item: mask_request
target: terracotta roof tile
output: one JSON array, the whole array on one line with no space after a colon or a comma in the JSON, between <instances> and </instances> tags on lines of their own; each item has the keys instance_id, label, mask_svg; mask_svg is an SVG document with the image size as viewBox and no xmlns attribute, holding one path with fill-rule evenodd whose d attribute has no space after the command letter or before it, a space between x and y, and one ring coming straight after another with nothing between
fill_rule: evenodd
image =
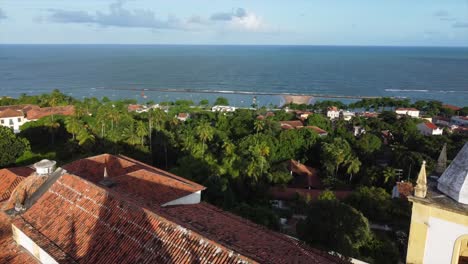
<instances>
[{"instance_id":1,"label":"terracotta roof tile","mask_svg":"<svg viewBox=\"0 0 468 264\"><path fill-rule=\"evenodd\" d=\"M4 212L0 210L0 263L16 264L33 263L40 263L36 259L21 248L17 246L17 245L13 239L12 234L11 220ZM2 205L0 202L0 208Z\"/></svg>"},{"instance_id":2,"label":"terracotta roof tile","mask_svg":"<svg viewBox=\"0 0 468 264\"><path fill-rule=\"evenodd\" d=\"M20 182L24 180L24 178L30 175L35 171L28 167L18 167L16 168L9 168L0 170L0 201L4 201L10 198L10 196L13 191Z\"/></svg>"},{"instance_id":3,"label":"terracotta roof tile","mask_svg":"<svg viewBox=\"0 0 468 264\"><path fill-rule=\"evenodd\" d=\"M450 109L454 111L458 111L462 109L462 108L457 106L448 104L445 104L441 106L444 108Z\"/></svg>"},{"instance_id":4,"label":"terracotta roof tile","mask_svg":"<svg viewBox=\"0 0 468 264\"><path fill-rule=\"evenodd\" d=\"M327 134L327 131L324 130L316 126L306 126L306 128L311 129L316 132L316 133L320 135Z\"/></svg>"},{"instance_id":5,"label":"terracotta roof tile","mask_svg":"<svg viewBox=\"0 0 468 264\"><path fill-rule=\"evenodd\" d=\"M6 110L0 111L0 118L7 118L18 117L22 117L24 116L23 112L19 111L20 110L7 109Z\"/></svg>"},{"instance_id":6,"label":"terracotta roof tile","mask_svg":"<svg viewBox=\"0 0 468 264\"><path fill-rule=\"evenodd\" d=\"M426 122L425 124L427 128L434 130L438 128L436 125L430 122Z\"/></svg>"},{"instance_id":7,"label":"terracotta roof tile","mask_svg":"<svg viewBox=\"0 0 468 264\"><path fill-rule=\"evenodd\" d=\"M292 121L280 121L280 125L282 129L295 129L300 128L304 126L302 122L299 120L294 120Z\"/></svg>"},{"instance_id":8,"label":"terracotta roof tile","mask_svg":"<svg viewBox=\"0 0 468 264\"><path fill-rule=\"evenodd\" d=\"M41 108L34 108L26 112L26 118L30 120L34 120L39 119L46 116L55 115L73 115L75 112L74 106L70 105L70 106L47 107Z\"/></svg>"},{"instance_id":9,"label":"terracotta roof tile","mask_svg":"<svg viewBox=\"0 0 468 264\"><path fill-rule=\"evenodd\" d=\"M289 168L294 174L294 178L293 183L289 186L293 187L304 188L310 187L319 189L322 188L322 184L320 178L319 178L317 169L307 166L294 160L289 160Z\"/></svg>"}]
</instances>

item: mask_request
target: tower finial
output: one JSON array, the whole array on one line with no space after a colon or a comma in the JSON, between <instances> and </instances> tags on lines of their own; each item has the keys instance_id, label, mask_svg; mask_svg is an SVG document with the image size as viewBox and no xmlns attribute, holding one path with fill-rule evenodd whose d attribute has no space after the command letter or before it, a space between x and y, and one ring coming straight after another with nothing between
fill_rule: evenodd
<instances>
[{"instance_id":1,"label":"tower finial","mask_svg":"<svg viewBox=\"0 0 468 264\"><path fill-rule=\"evenodd\" d=\"M416 181L417 184L415 188L415 196L421 198L425 198L427 193L427 179L425 165L426 167L426 161L423 161L422 164L420 171L418 175L417 182Z\"/></svg>"}]
</instances>

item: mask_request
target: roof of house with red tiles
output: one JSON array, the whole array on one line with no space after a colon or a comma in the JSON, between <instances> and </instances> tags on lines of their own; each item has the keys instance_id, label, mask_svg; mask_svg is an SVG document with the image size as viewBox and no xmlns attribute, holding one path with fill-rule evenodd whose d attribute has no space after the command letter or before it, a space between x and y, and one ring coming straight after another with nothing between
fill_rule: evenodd
<instances>
[{"instance_id":1,"label":"roof of house with red tiles","mask_svg":"<svg viewBox=\"0 0 468 264\"><path fill-rule=\"evenodd\" d=\"M34 108L26 112L26 115L27 119L32 120L36 120L46 116L55 115L72 115L75 113L75 109L73 105L69 105L70 106L45 107L43 108Z\"/></svg>"},{"instance_id":2,"label":"roof of house with red tiles","mask_svg":"<svg viewBox=\"0 0 468 264\"><path fill-rule=\"evenodd\" d=\"M6 110L0 111L0 118L5 118L18 117L22 117L24 116L23 112L19 111L20 110L7 109Z\"/></svg>"},{"instance_id":3,"label":"roof of house with red tiles","mask_svg":"<svg viewBox=\"0 0 468 264\"><path fill-rule=\"evenodd\" d=\"M39 176L34 174L19 182L11 193L10 198L4 204L2 208L4 210L6 210L14 208L16 204L24 205L25 201L35 192L36 192L47 179L46 177Z\"/></svg>"},{"instance_id":4,"label":"roof of house with red tiles","mask_svg":"<svg viewBox=\"0 0 468 264\"><path fill-rule=\"evenodd\" d=\"M322 183L318 175L318 170L314 168L305 165L299 162L294 160L290 160L288 166L290 170L294 173L294 177L293 182L288 186L292 187L305 188L309 187L316 188L322 188Z\"/></svg>"},{"instance_id":5,"label":"roof of house with red tiles","mask_svg":"<svg viewBox=\"0 0 468 264\"><path fill-rule=\"evenodd\" d=\"M317 198L324 190L312 189L296 188L272 187L269 192L271 197L278 200L293 200L300 196L313 200ZM350 195L353 191L343 190L337 190L333 192L338 199L344 199Z\"/></svg>"},{"instance_id":6,"label":"roof of house with red tiles","mask_svg":"<svg viewBox=\"0 0 468 264\"><path fill-rule=\"evenodd\" d=\"M35 171L28 167L17 167L15 168L6 168L0 170L0 201L4 201L9 199L11 194L18 184Z\"/></svg>"},{"instance_id":7,"label":"roof of house with red tiles","mask_svg":"<svg viewBox=\"0 0 468 264\"><path fill-rule=\"evenodd\" d=\"M335 106L331 106L333 107L328 107L327 110L330 111L338 111L338 108Z\"/></svg>"},{"instance_id":8,"label":"roof of house with red tiles","mask_svg":"<svg viewBox=\"0 0 468 264\"><path fill-rule=\"evenodd\" d=\"M127 109L129 112L138 110L142 108L142 105L136 104L129 104L127 108Z\"/></svg>"},{"instance_id":9,"label":"roof of house with red tiles","mask_svg":"<svg viewBox=\"0 0 468 264\"><path fill-rule=\"evenodd\" d=\"M290 121L280 121L280 125L282 129L295 129L300 128L304 126L302 122L303 121L297 120L294 120Z\"/></svg>"},{"instance_id":10,"label":"roof of house with red tiles","mask_svg":"<svg viewBox=\"0 0 468 264\"><path fill-rule=\"evenodd\" d=\"M457 106L448 104L445 104L441 106L444 108L450 109L454 111L458 111L462 109L462 108Z\"/></svg>"},{"instance_id":11,"label":"roof of house with red tiles","mask_svg":"<svg viewBox=\"0 0 468 264\"><path fill-rule=\"evenodd\" d=\"M424 123L426 127L432 130L438 129L438 127L434 124L430 122L426 122Z\"/></svg>"},{"instance_id":12,"label":"roof of house with red tiles","mask_svg":"<svg viewBox=\"0 0 468 264\"><path fill-rule=\"evenodd\" d=\"M36 109L40 108L39 106L30 104L24 104L20 105L16 105L0 106L0 111L2 111L8 109L16 110L20 110L24 112L28 112L27 111L32 109Z\"/></svg>"},{"instance_id":13,"label":"roof of house with red tiles","mask_svg":"<svg viewBox=\"0 0 468 264\"><path fill-rule=\"evenodd\" d=\"M0 209L0 263L16 264L33 263L39 263L39 261L20 247L14 242L12 234L11 219ZM3 203L0 203L0 207L2 207Z\"/></svg>"},{"instance_id":14,"label":"roof of house with red tiles","mask_svg":"<svg viewBox=\"0 0 468 264\"><path fill-rule=\"evenodd\" d=\"M78 263L111 263L117 260L121 263L228 263L255 262L250 259L239 254L213 241L206 238L195 231L189 230L124 198L114 191L109 191L77 176L64 174L60 177L39 200L18 219L12 223L16 224L31 227L33 231L37 231L35 235L40 234L60 249L53 251L42 248L55 258L64 258L59 254L64 253ZM26 229L31 232L30 228Z\"/></svg>"},{"instance_id":15,"label":"roof of house with red tiles","mask_svg":"<svg viewBox=\"0 0 468 264\"><path fill-rule=\"evenodd\" d=\"M327 131L324 130L316 126L306 126L306 128L311 129L316 132L316 133L320 135L327 134Z\"/></svg>"},{"instance_id":16,"label":"roof of house with red tiles","mask_svg":"<svg viewBox=\"0 0 468 264\"><path fill-rule=\"evenodd\" d=\"M106 168L108 177L124 183L117 187L124 192L133 192L129 189L138 190L142 190L147 187L142 186L142 189L135 189L128 183L132 182L137 183L143 180L148 182L149 186L154 188L158 187L160 192L164 187L168 193L177 189L182 192L190 191L191 193L205 189L205 187L194 182L154 167L148 165L122 155L116 156L108 154L104 154L96 156L78 160L63 166L64 169L73 174L81 177L95 183L99 183L103 180L104 172L104 168ZM122 186L127 186L129 190L124 190ZM128 177L118 177L124 175ZM145 190L143 193L147 193Z\"/></svg>"}]
</instances>

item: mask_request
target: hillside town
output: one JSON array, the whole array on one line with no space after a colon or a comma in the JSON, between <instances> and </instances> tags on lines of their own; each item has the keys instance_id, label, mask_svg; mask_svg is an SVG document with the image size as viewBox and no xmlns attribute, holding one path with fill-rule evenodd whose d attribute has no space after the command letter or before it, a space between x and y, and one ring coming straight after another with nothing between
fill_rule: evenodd
<instances>
[{"instance_id":1,"label":"hillside town","mask_svg":"<svg viewBox=\"0 0 468 264\"><path fill-rule=\"evenodd\" d=\"M0 188L1 205L0 260L9 263L103 263L118 259L125 263L179 263L184 262L221 263L444 263L450 259L466 260L466 207L468 163L467 107L458 107L435 102L410 102L394 99L367 99L346 105L337 101L321 101L309 105L290 103L280 108L252 107L232 107L226 98L219 98L211 106L205 101L196 104L188 100L140 104L133 100L117 100L89 98L80 101L56 91L47 95L0 100L1 131ZM430 230L419 221L423 218L432 223ZM441 230L452 230L439 237ZM421 243L420 236L428 237Z\"/></svg>"}]
</instances>

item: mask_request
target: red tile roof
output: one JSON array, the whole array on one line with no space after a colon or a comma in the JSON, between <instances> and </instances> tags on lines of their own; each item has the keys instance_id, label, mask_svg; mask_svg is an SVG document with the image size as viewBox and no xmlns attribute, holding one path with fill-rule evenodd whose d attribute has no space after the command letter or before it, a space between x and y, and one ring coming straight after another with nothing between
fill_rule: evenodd
<instances>
[{"instance_id":1,"label":"red tile roof","mask_svg":"<svg viewBox=\"0 0 468 264\"><path fill-rule=\"evenodd\" d=\"M304 126L302 122L299 120L294 120L292 121L280 121L280 125L282 129L295 129L300 128Z\"/></svg>"},{"instance_id":2,"label":"red tile roof","mask_svg":"<svg viewBox=\"0 0 468 264\"><path fill-rule=\"evenodd\" d=\"M0 170L0 202L9 199L11 194L18 184L22 181L28 176L35 171L28 167L18 167L16 168L9 168Z\"/></svg>"},{"instance_id":3,"label":"red tile roof","mask_svg":"<svg viewBox=\"0 0 468 264\"><path fill-rule=\"evenodd\" d=\"M123 156L117 157L106 154L74 162L64 167L70 172L79 173L81 177L65 174L60 177L32 207L13 223L22 229L56 259L71 258L79 263L109 263L117 260L121 263L158 263L162 262L181 263L193 262L212 263L237 263L242 261L268 263L342 263L345 262L320 251L310 248L291 238L268 230L251 222L204 203L161 207L165 201L204 187L169 173ZM116 184L110 188L97 184L103 177L103 168L106 164L109 172L109 178Z\"/></svg>"},{"instance_id":4,"label":"red tile roof","mask_svg":"<svg viewBox=\"0 0 468 264\"><path fill-rule=\"evenodd\" d=\"M441 107L445 108L450 109L454 111L458 111L462 109L461 107L456 106L448 104L445 104Z\"/></svg>"},{"instance_id":5,"label":"red tile roof","mask_svg":"<svg viewBox=\"0 0 468 264\"><path fill-rule=\"evenodd\" d=\"M41 108L35 108L28 111L27 111L26 115L27 119L32 120L36 120L46 116L55 115L73 115L75 112L74 106L70 105L70 106L47 107Z\"/></svg>"},{"instance_id":6,"label":"red tile roof","mask_svg":"<svg viewBox=\"0 0 468 264\"><path fill-rule=\"evenodd\" d=\"M324 190L313 189L295 188L272 187L270 190L270 194L272 198L279 200L294 200L298 195L305 198L309 198L312 200L316 199ZM339 191L332 191L338 199L344 199L350 195L352 191L343 190Z\"/></svg>"},{"instance_id":7,"label":"red tile roof","mask_svg":"<svg viewBox=\"0 0 468 264\"><path fill-rule=\"evenodd\" d=\"M338 108L335 106L331 106L333 107L328 107L327 110L330 111L338 111Z\"/></svg>"},{"instance_id":8,"label":"red tile roof","mask_svg":"<svg viewBox=\"0 0 468 264\"><path fill-rule=\"evenodd\" d=\"M117 260L121 263L192 263L196 262L211 263L237 263L243 261L252 261L247 258L235 253L223 246L207 239L196 232L184 228L161 216L139 206L123 198L115 192L109 192L98 186L72 175L62 175L40 199L15 222L21 225L21 221L28 225L58 246L61 250L78 263L111 263ZM58 252L47 252L55 258Z\"/></svg>"},{"instance_id":9,"label":"red tile roof","mask_svg":"<svg viewBox=\"0 0 468 264\"><path fill-rule=\"evenodd\" d=\"M17 110L9 109L5 109L7 110L0 111L0 118L5 118L18 117L22 117L24 116L23 112Z\"/></svg>"},{"instance_id":10,"label":"red tile roof","mask_svg":"<svg viewBox=\"0 0 468 264\"><path fill-rule=\"evenodd\" d=\"M323 187L320 178L319 178L317 169L307 166L294 160L289 160L289 168L294 174L294 178L293 183L289 186L293 187L304 188L310 187L319 189Z\"/></svg>"},{"instance_id":11,"label":"red tile roof","mask_svg":"<svg viewBox=\"0 0 468 264\"><path fill-rule=\"evenodd\" d=\"M128 104L127 110L130 112L138 110L142 108L142 105L136 104L130 104L129 106Z\"/></svg>"},{"instance_id":12,"label":"red tile roof","mask_svg":"<svg viewBox=\"0 0 468 264\"><path fill-rule=\"evenodd\" d=\"M306 126L306 128L312 129L314 131L318 134L320 135L327 134L327 131L324 130L316 126Z\"/></svg>"},{"instance_id":13,"label":"red tile roof","mask_svg":"<svg viewBox=\"0 0 468 264\"><path fill-rule=\"evenodd\" d=\"M12 234L11 219L0 209L0 263L16 264L35 263L40 263L33 256L29 254L23 249L17 246L13 239ZM0 208L4 205L0 203Z\"/></svg>"},{"instance_id":14,"label":"red tile roof","mask_svg":"<svg viewBox=\"0 0 468 264\"><path fill-rule=\"evenodd\" d=\"M425 122L426 127L432 130L434 130L438 128L436 125L430 122Z\"/></svg>"}]
</instances>

